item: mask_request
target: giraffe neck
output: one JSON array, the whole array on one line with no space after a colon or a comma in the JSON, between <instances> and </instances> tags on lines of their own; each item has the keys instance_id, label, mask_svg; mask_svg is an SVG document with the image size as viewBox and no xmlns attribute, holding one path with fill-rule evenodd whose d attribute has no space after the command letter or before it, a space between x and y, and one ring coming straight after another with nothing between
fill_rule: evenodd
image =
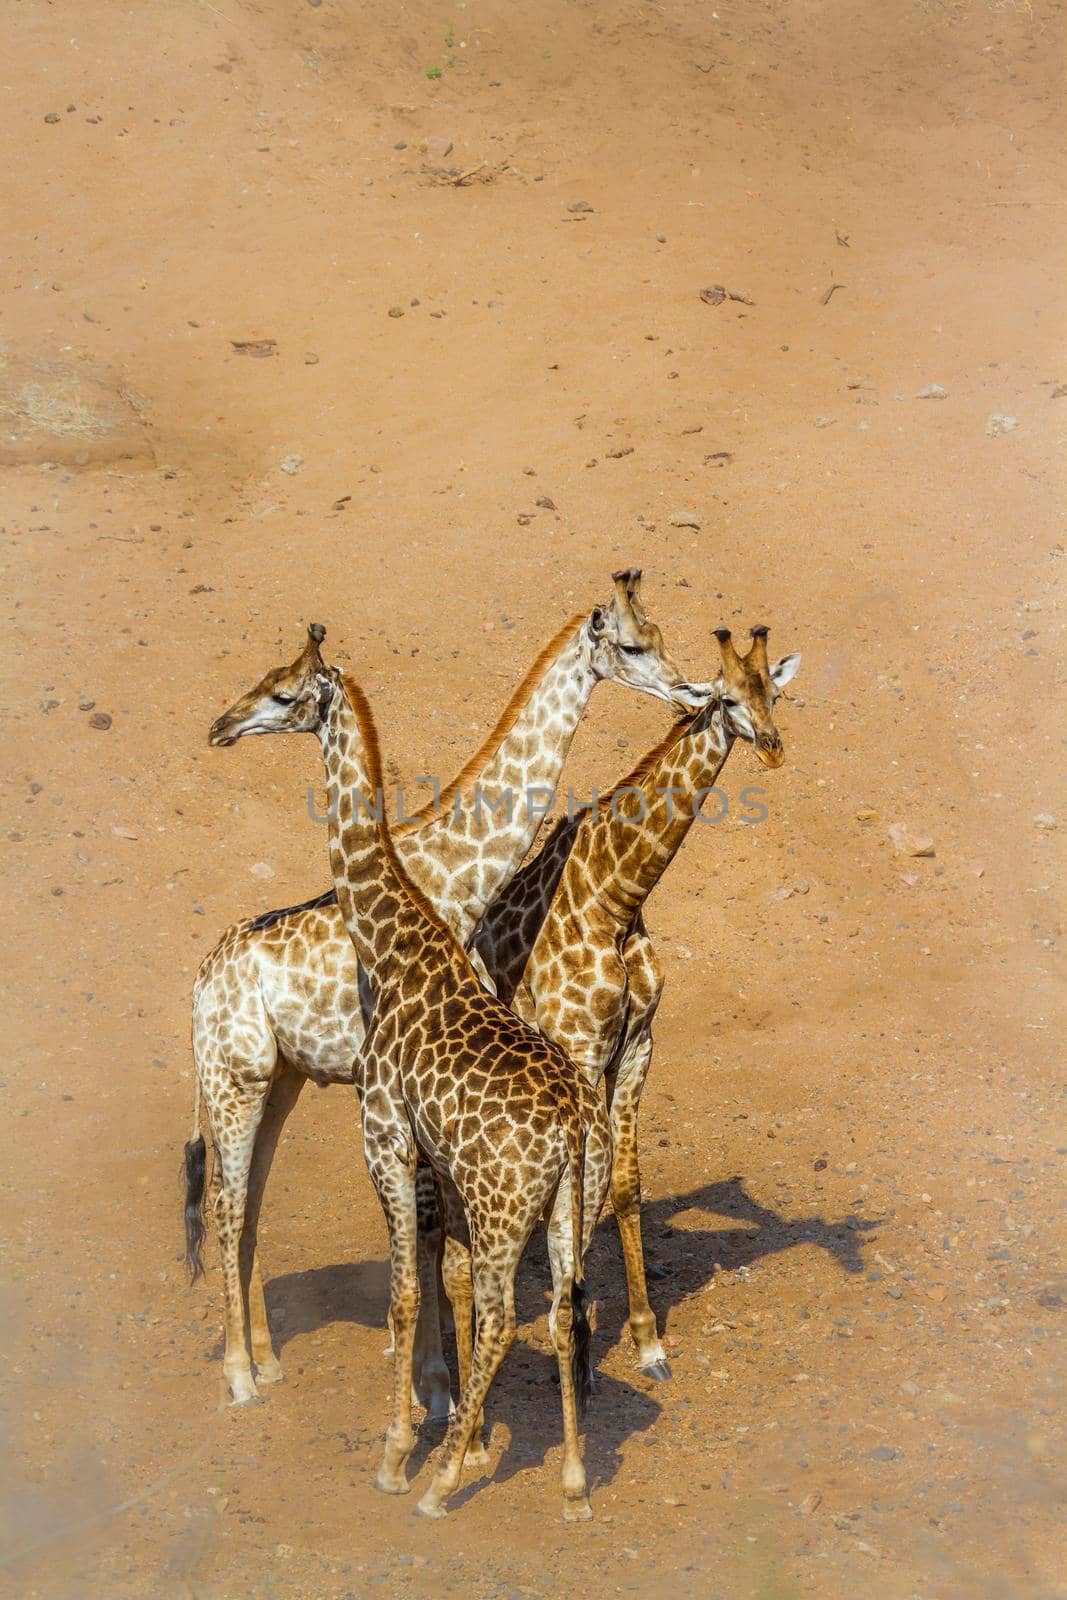
<instances>
[{"instance_id":1,"label":"giraffe neck","mask_svg":"<svg viewBox=\"0 0 1067 1600\"><path fill-rule=\"evenodd\" d=\"M401 857L417 878L434 878L433 900L450 926L464 942L531 846L548 809L575 731L598 679L590 662L584 618L576 618L556 637L526 679L487 746L440 797L437 818L398 839ZM523 694L540 666L540 675L529 692Z\"/></svg>"},{"instance_id":2,"label":"giraffe neck","mask_svg":"<svg viewBox=\"0 0 1067 1600\"><path fill-rule=\"evenodd\" d=\"M629 923L644 903L683 842L728 757L734 741L724 727L721 706L715 700L678 736L669 736L617 791L614 808L610 799L600 801L600 818L593 831L598 897Z\"/></svg>"},{"instance_id":3,"label":"giraffe neck","mask_svg":"<svg viewBox=\"0 0 1067 1600\"><path fill-rule=\"evenodd\" d=\"M419 970L424 978L433 968L465 964L466 959L427 901L411 883L397 858L385 814L381 759L373 720L363 692L353 681L338 675L320 736L327 775L330 859L339 906L360 962L377 990L388 978L400 979L405 971Z\"/></svg>"}]
</instances>

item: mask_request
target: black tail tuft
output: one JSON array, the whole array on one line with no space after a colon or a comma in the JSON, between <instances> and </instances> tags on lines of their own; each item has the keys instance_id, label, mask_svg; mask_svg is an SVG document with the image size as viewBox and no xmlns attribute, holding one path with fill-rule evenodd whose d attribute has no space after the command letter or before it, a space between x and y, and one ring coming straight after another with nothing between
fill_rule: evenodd
<instances>
[{"instance_id":1,"label":"black tail tuft","mask_svg":"<svg viewBox=\"0 0 1067 1600\"><path fill-rule=\"evenodd\" d=\"M584 1418L593 1386L591 1360L591 1328L586 1308L587 1298L583 1285L575 1281L572 1285L571 1297L573 1317L573 1341L572 1374L575 1392L576 1406L579 1423Z\"/></svg>"},{"instance_id":2,"label":"black tail tuft","mask_svg":"<svg viewBox=\"0 0 1067 1600\"><path fill-rule=\"evenodd\" d=\"M185 1206L186 1261L192 1283L205 1273L200 1252L205 1233L202 1211L205 1185L206 1161L206 1147L204 1139L202 1134L184 1146Z\"/></svg>"}]
</instances>

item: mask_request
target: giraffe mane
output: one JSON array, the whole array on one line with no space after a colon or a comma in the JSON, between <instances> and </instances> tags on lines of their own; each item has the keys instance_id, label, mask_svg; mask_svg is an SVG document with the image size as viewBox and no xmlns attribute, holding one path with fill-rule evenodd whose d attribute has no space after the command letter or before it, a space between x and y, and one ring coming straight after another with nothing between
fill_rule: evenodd
<instances>
[{"instance_id":1,"label":"giraffe mane","mask_svg":"<svg viewBox=\"0 0 1067 1600\"><path fill-rule=\"evenodd\" d=\"M397 827L396 833L402 836L418 829L435 813L445 813L458 792L462 791L479 772L490 752L502 743L529 701L548 662L560 652L563 646L586 621L586 614L576 614L569 619L539 653L516 688L494 727L478 749L437 799L433 799Z\"/></svg>"},{"instance_id":2,"label":"giraffe mane","mask_svg":"<svg viewBox=\"0 0 1067 1600\"><path fill-rule=\"evenodd\" d=\"M383 765L379 737L370 704L363 689L350 675L339 674L339 682L358 723L363 744L372 794L384 793L383 778ZM457 941L427 897L410 879L396 851L384 805L378 833L381 845L402 890L411 903L439 929L447 934L457 950L461 950Z\"/></svg>"}]
</instances>

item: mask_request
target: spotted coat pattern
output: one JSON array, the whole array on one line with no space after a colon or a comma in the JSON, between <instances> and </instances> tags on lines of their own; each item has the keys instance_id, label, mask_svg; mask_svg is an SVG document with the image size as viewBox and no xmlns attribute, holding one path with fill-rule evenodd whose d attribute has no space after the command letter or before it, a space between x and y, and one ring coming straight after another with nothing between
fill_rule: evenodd
<instances>
[{"instance_id":1,"label":"spotted coat pattern","mask_svg":"<svg viewBox=\"0 0 1067 1600\"><path fill-rule=\"evenodd\" d=\"M785 757L772 714L779 687L794 675L799 655L768 666L765 629L756 629L748 656L738 657L725 629L717 633L724 663L714 700L694 717L678 724L613 793L558 824L539 853L496 898L474 940L498 995L565 1050L594 1086L604 1082L612 1132L611 1196L623 1246L629 1297L629 1326L641 1368L657 1378L670 1374L648 1297L640 1225L640 1177L637 1138L638 1108L652 1058L652 1026L664 981L643 917L644 903L682 844L738 736L751 744L764 764L777 767Z\"/></svg>"}]
</instances>

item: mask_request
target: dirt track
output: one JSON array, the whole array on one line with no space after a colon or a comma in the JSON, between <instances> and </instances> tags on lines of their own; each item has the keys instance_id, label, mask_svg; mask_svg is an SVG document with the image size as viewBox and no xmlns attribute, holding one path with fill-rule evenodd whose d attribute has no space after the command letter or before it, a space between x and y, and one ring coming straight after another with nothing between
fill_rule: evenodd
<instances>
[{"instance_id":1,"label":"dirt track","mask_svg":"<svg viewBox=\"0 0 1067 1600\"><path fill-rule=\"evenodd\" d=\"M1055 8L958 0L852 4L459 4L181 0L164 8L26 0L7 9L5 289L0 307L0 446L9 603L8 1002L5 1385L13 1439L3 1500L9 1593L23 1597L200 1597L681 1595L713 1599L1051 1600L1063 1594L1060 1326L1055 1193L1065 1140L1053 1097L1062 1020L1055 873L1065 819L1055 762L1063 547L1062 28ZM625 1285L610 1217L596 1247L600 1390L586 1430L595 1521L574 1529L557 1520L557 1396L549 1381L541 1242L521 1276L522 1336L491 1396L492 1468L432 1527L371 1488L387 1400L385 1230L358 1155L355 1101L341 1090L306 1097L275 1167L261 1235L287 1382L260 1407L222 1405L219 1274L190 1292L181 1268L178 1158L192 1112L187 1005L196 964L230 920L325 887L325 839L305 813L319 761L309 740L206 749L209 720L320 618L371 694L394 777L460 767L533 655L568 614L608 597L613 567L643 565L647 606L694 674L714 665L713 626L769 622L772 646L805 654L780 718L788 765L766 775L739 749L725 787L766 784L768 821L696 828L649 909L669 978L643 1120L646 1235L675 1378L648 1384L619 1340ZM595 697L569 769L578 790L615 780L664 729L662 709L608 688ZM933 838L934 856L899 854L893 824ZM716 284L755 302L700 300ZM274 339L265 358L233 346Z\"/></svg>"}]
</instances>

